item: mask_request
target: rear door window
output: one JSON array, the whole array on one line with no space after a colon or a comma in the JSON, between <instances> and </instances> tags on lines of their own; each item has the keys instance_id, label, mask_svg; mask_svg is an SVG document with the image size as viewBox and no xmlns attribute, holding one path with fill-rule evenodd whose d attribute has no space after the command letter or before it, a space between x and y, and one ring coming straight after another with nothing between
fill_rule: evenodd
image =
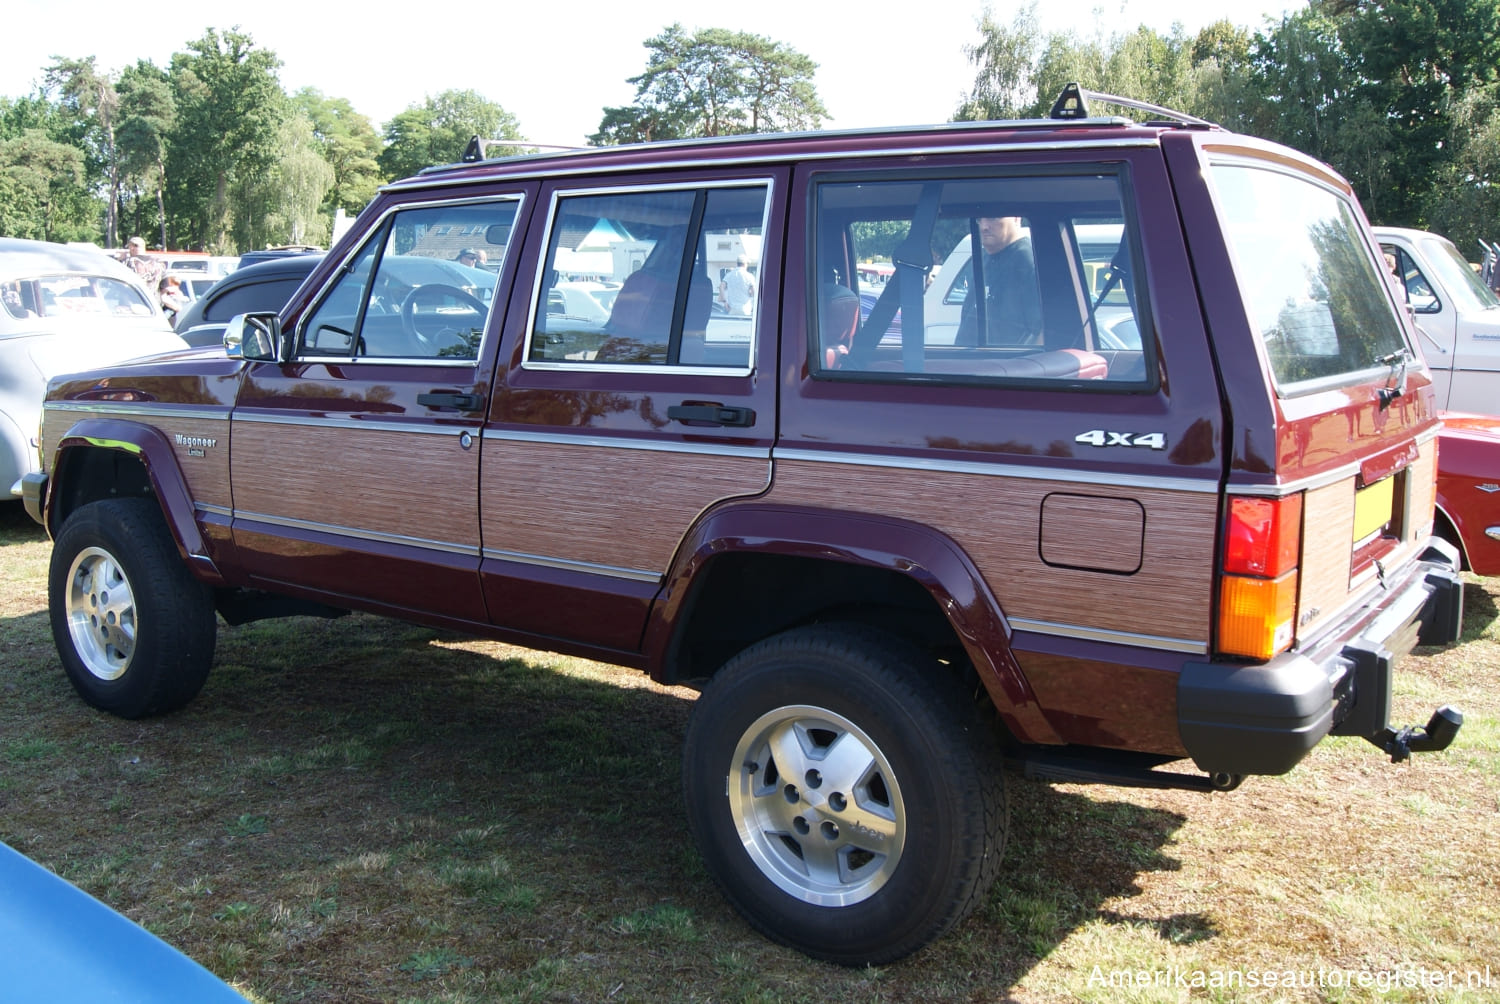
<instances>
[{"instance_id":1,"label":"rear door window","mask_svg":"<svg viewBox=\"0 0 1500 1004\"><path fill-rule=\"evenodd\" d=\"M899 180L853 179L824 182L815 189L815 332L811 363L814 375L826 379L914 380L963 383L1071 383L1094 388L1141 387L1155 369L1146 363L1151 341L1142 337L1146 315L1134 226L1127 217L1123 175L1114 167L1033 175L920 177ZM878 264L891 278L870 282Z\"/></svg>"}]
</instances>

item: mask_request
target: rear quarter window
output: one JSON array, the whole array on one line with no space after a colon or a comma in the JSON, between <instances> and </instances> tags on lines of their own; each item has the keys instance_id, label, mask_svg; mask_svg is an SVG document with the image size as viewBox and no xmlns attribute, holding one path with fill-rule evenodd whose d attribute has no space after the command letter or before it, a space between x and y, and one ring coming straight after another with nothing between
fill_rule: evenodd
<instances>
[{"instance_id":1,"label":"rear quarter window","mask_svg":"<svg viewBox=\"0 0 1500 1004\"><path fill-rule=\"evenodd\" d=\"M1252 328L1264 347L1278 390L1284 394L1357 380L1373 371L1386 372L1394 355L1409 351L1386 283L1362 237L1355 208L1342 195L1302 175L1256 165L1218 163L1211 172L1238 281Z\"/></svg>"}]
</instances>

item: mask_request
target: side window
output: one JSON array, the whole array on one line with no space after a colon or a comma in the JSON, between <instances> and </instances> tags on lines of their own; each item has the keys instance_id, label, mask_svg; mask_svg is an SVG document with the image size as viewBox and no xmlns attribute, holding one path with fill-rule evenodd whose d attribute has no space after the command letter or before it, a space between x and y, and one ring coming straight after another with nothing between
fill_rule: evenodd
<instances>
[{"instance_id":1,"label":"side window","mask_svg":"<svg viewBox=\"0 0 1500 1004\"><path fill-rule=\"evenodd\" d=\"M1432 285L1411 256L1400 246L1392 244L1382 244L1382 250L1387 266L1391 270L1405 294L1406 299L1416 313L1438 313L1441 309L1441 305Z\"/></svg>"},{"instance_id":2,"label":"side window","mask_svg":"<svg viewBox=\"0 0 1500 1004\"><path fill-rule=\"evenodd\" d=\"M25 306L41 316L52 317L89 314L105 314L119 316L139 316L152 314L152 308L142 292L131 283L105 276L48 275L35 280L35 305L26 301Z\"/></svg>"},{"instance_id":3,"label":"side window","mask_svg":"<svg viewBox=\"0 0 1500 1004\"><path fill-rule=\"evenodd\" d=\"M1146 363L1151 341L1142 337L1143 284L1133 265L1133 227L1128 223L1120 175L1109 171L1037 176L939 177L884 182L871 180L828 182L816 186L814 343L811 348L813 375L826 379L893 379L968 383L1063 382L1103 388L1142 387L1155 368ZM870 283L871 263L885 263L891 277L880 284Z\"/></svg>"},{"instance_id":4,"label":"side window","mask_svg":"<svg viewBox=\"0 0 1500 1004\"><path fill-rule=\"evenodd\" d=\"M659 189L557 196L552 209L546 258L542 264L526 365L596 368L609 366L646 367L691 366L749 369L759 302L759 269L768 187L760 184L745 186Z\"/></svg>"},{"instance_id":5,"label":"side window","mask_svg":"<svg viewBox=\"0 0 1500 1004\"><path fill-rule=\"evenodd\" d=\"M348 263L305 322L302 331L303 355L396 360L476 360L519 202L514 199L496 202L476 202L406 209L392 215Z\"/></svg>"},{"instance_id":6,"label":"side window","mask_svg":"<svg viewBox=\"0 0 1500 1004\"><path fill-rule=\"evenodd\" d=\"M203 320L216 322L229 320L237 314L266 309L266 304L271 303L285 304L301 284L302 279L288 278L253 284L232 289L208 303L203 312Z\"/></svg>"}]
</instances>

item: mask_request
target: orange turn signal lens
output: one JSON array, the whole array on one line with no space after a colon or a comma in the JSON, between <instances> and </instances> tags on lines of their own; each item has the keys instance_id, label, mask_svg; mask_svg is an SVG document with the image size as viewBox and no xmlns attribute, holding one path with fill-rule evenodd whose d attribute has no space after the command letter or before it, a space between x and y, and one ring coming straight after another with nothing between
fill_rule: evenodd
<instances>
[{"instance_id":1,"label":"orange turn signal lens","mask_svg":"<svg viewBox=\"0 0 1500 1004\"><path fill-rule=\"evenodd\" d=\"M1298 576L1295 569L1273 579L1267 579L1228 575L1221 576L1219 620L1219 652L1265 660L1290 646L1293 640Z\"/></svg>"}]
</instances>

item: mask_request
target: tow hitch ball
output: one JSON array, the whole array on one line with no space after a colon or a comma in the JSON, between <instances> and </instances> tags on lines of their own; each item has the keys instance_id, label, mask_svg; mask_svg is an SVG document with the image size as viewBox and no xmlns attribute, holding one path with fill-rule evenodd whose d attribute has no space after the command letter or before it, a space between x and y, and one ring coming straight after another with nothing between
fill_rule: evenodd
<instances>
[{"instance_id":1,"label":"tow hitch ball","mask_svg":"<svg viewBox=\"0 0 1500 1004\"><path fill-rule=\"evenodd\" d=\"M1457 735L1463 722L1462 712L1448 705L1444 705L1435 711L1425 728L1410 726L1395 730L1388 727L1368 739L1389 754L1393 763L1404 761L1414 752L1434 752L1446 749Z\"/></svg>"}]
</instances>

